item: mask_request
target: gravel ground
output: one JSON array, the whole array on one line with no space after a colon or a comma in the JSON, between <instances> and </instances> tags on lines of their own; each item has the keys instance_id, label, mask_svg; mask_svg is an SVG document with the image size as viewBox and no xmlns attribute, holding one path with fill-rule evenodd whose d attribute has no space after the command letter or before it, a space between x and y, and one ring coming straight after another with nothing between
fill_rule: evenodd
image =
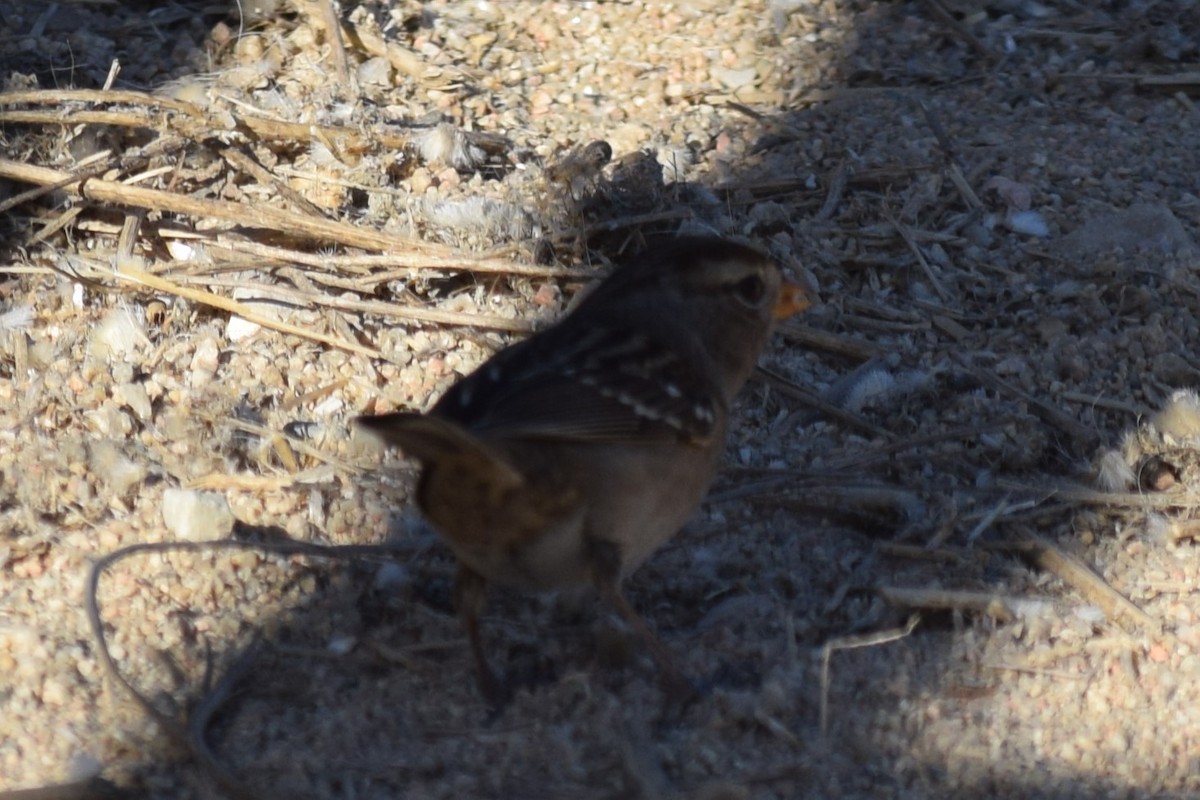
<instances>
[{"instance_id":1,"label":"gravel ground","mask_svg":"<svg viewBox=\"0 0 1200 800\"><path fill-rule=\"evenodd\" d=\"M141 126L100 117L63 124L18 115L102 108L90 98L0 99L0 203L30 188L11 162L69 170L100 161L109 179L257 210L274 207L418 242L435 268L287 230L268 235L217 217L149 210L129 236L135 202L82 201L58 189L4 209L0 288L0 791L77 781L86 795L469 798L1200 797L1200 494L1200 399L1179 389L1200 384L1200 247L1199 9L1189 2L982 1L467 3L368 0L341 6L346 76L318 5L260 1L242 22L221 4L10 1L0 8L0 78L8 91L102 86L118 58L114 89L150 91L203 108L204 127L132 98L105 108L122 115L151 109ZM349 430L355 413L424 407L504 343L557 317L580 287L651 234L683 229L746 237L771 248L821 299L802 319L782 325L742 401L719 482L688 528L630 580L629 595L706 692L681 714L664 707L648 656L610 611L588 594L542 597L496 592L485 625L494 660L526 686L497 718L487 717L450 599L453 559L405 502L412 469ZM244 542L390 545L394 558L328 558L251 549L137 554L111 565L97 595L115 665L167 719L204 719L207 765L106 674L85 613L88 565L126 545L232 537ZM267 317L260 326L179 287L237 299ZM113 264L170 281L133 291ZM246 118L296 126L290 139L246 127ZM482 272L467 253L507 267Z\"/></svg>"}]
</instances>

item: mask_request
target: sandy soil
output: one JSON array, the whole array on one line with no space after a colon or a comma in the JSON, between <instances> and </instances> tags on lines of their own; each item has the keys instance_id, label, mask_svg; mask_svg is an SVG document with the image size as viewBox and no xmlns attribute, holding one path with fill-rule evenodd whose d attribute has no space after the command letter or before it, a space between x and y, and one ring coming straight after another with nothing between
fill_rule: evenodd
<instances>
[{"instance_id":1,"label":"sandy soil","mask_svg":"<svg viewBox=\"0 0 1200 800\"><path fill-rule=\"evenodd\" d=\"M0 14L0 202L5 203L0 271L0 791L71 783L78 796L411 798L1200 797L1200 555L1197 551L1200 400L1175 390L1200 383L1198 300L1200 10L1188 2L748 0L679 3L361 2L340 7L345 74L318 4L261 1L241 20L227 4L8 1ZM683 229L746 237L770 248L821 300L804 318L781 326L741 404L721 478L689 527L630 580L629 594L705 694L681 714L667 713L647 653L594 597L496 594L485 624L494 659L525 686L498 718L487 718L450 600L453 559L405 502L412 468L350 433L355 413L425 406L504 343L557 317L580 287L651 234ZM89 565L134 543L230 538L249 543L388 544L392 557L332 558L247 549L133 554L106 571L97 598L115 664L163 718L155 721L106 673L85 613ZM23 163L114 181L108 198L69 185L18 198L53 179L18 170ZM196 212L132 193L137 187L214 203ZM33 90L102 88L116 60L115 96L27 94ZM611 164L580 158L596 139L612 145Z\"/></svg>"}]
</instances>

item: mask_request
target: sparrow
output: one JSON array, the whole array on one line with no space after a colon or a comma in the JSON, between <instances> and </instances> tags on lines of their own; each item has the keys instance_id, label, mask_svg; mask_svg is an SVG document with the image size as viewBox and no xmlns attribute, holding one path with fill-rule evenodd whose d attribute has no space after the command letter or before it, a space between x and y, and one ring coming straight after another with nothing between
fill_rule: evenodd
<instances>
[{"instance_id":1,"label":"sparrow","mask_svg":"<svg viewBox=\"0 0 1200 800\"><path fill-rule=\"evenodd\" d=\"M784 280L779 265L755 247L715 237L683 237L657 242L607 276L558 323L499 352L471 374L454 384L427 413L400 412L358 417L356 422L422 464L415 498L424 515L453 551L458 561L454 598L470 645L482 695L495 708L503 702L507 691L487 660L479 628L489 583L538 592L588 584L601 593L645 644L669 693L688 694L690 686L661 642L621 593L621 582L682 527L706 494L722 454L734 398L750 376L775 321L810 305L801 288Z\"/></svg>"}]
</instances>

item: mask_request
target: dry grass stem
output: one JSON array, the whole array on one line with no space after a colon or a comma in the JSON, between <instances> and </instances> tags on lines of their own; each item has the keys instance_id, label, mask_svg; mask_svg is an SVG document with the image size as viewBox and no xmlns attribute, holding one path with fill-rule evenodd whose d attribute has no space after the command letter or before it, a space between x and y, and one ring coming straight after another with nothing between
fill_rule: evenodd
<instances>
[{"instance_id":1,"label":"dry grass stem","mask_svg":"<svg viewBox=\"0 0 1200 800\"><path fill-rule=\"evenodd\" d=\"M236 226L289 234L304 240L386 251L440 252L448 256L452 250L418 240L367 230L350 225L263 206L247 206L243 204L179 195L160 190L143 188L97 178L69 180L69 174L58 170L24 164L6 159L0 159L0 177L33 184L57 184L83 198L95 201L188 215L201 218L221 220Z\"/></svg>"},{"instance_id":2,"label":"dry grass stem","mask_svg":"<svg viewBox=\"0 0 1200 800\"><path fill-rule=\"evenodd\" d=\"M201 290L182 286L160 277L128 265L122 265L112 274L118 278L154 290L220 309L239 316L260 326L341 349L377 358L383 356L378 350L352 342L323 334L264 315L235 300Z\"/></svg>"},{"instance_id":3,"label":"dry grass stem","mask_svg":"<svg viewBox=\"0 0 1200 800\"><path fill-rule=\"evenodd\" d=\"M920 614L911 614L904 626L889 630L866 634L839 637L826 642L821 649L820 696L819 717L821 734L827 734L829 730L829 692L831 684L830 667L833 654L840 651L880 646L897 641L911 635L920 621Z\"/></svg>"},{"instance_id":4,"label":"dry grass stem","mask_svg":"<svg viewBox=\"0 0 1200 800\"><path fill-rule=\"evenodd\" d=\"M935 611L958 611L976 614L983 614L1001 623L1009 622L1020 617L1045 614L1052 609L1052 604L1047 600L1035 598L1005 596L987 592L956 590L891 587L876 587L876 592L889 603L895 606L908 609Z\"/></svg>"},{"instance_id":5,"label":"dry grass stem","mask_svg":"<svg viewBox=\"0 0 1200 800\"><path fill-rule=\"evenodd\" d=\"M1110 618L1124 620L1152 633L1161 634L1163 624L1143 611L1110 585L1082 561L1036 535L1030 534L1018 544L1019 549L1031 557L1037 565L1053 574L1078 591L1090 602L1103 609Z\"/></svg>"}]
</instances>

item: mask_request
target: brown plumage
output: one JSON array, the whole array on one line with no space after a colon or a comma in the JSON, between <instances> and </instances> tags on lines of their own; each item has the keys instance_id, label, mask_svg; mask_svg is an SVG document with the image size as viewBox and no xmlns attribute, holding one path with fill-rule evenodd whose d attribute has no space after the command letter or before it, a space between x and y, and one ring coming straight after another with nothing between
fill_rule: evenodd
<instances>
[{"instance_id":1,"label":"brown plumage","mask_svg":"<svg viewBox=\"0 0 1200 800\"><path fill-rule=\"evenodd\" d=\"M775 319L808 305L796 287L783 282L778 265L754 248L720 239L695 237L661 243L610 274L560 323L502 351L450 389L427 414L399 413L362 417L357 421L423 464L417 503L461 562L456 597L477 664L482 689L490 702L498 703L505 691L485 659L477 625L488 581L537 591L587 583L601 591L644 639L671 689L686 685L661 644L619 592L619 582L682 526L706 493L722 451L732 402L753 369Z\"/></svg>"}]
</instances>

